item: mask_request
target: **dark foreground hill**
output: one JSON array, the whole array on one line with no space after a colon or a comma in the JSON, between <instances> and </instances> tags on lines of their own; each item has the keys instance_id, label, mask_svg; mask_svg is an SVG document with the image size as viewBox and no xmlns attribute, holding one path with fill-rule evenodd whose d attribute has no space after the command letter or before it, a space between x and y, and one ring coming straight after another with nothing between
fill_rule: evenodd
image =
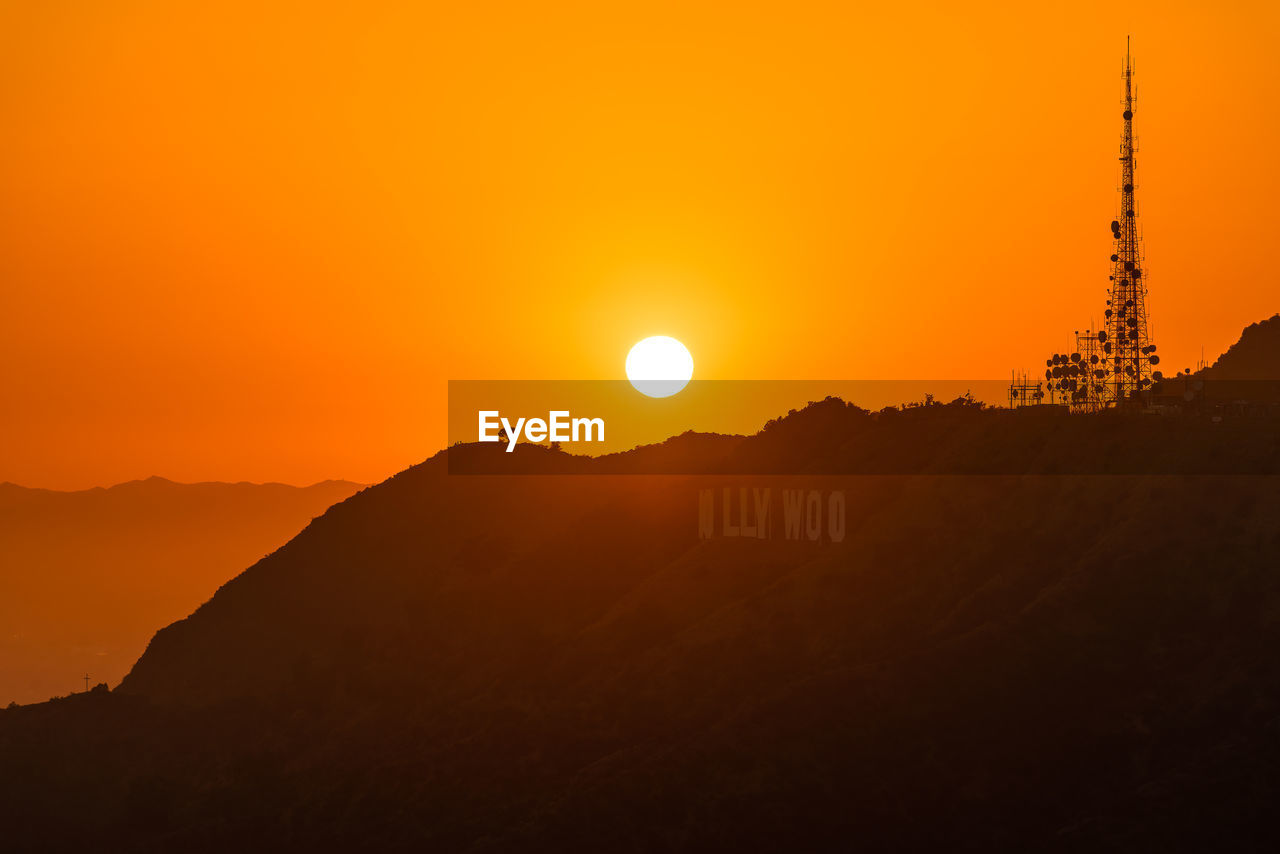
<instances>
[{"instance_id":1,"label":"dark foreground hill","mask_svg":"<svg viewBox=\"0 0 1280 854\"><path fill-rule=\"evenodd\" d=\"M332 480L301 488L280 484L216 483L181 484L155 477L105 488L64 492L0 484L0 704L36 702L81 686L80 675L90 673L94 683L117 683L135 662L157 627L189 613L228 579L293 536L313 518L360 488L357 484Z\"/></svg>"},{"instance_id":2,"label":"dark foreground hill","mask_svg":"<svg viewBox=\"0 0 1280 854\"><path fill-rule=\"evenodd\" d=\"M1203 379L1241 381L1271 381L1280 380L1280 314L1245 328L1240 339L1216 360L1213 365L1196 374Z\"/></svg>"},{"instance_id":3,"label":"dark foreground hill","mask_svg":"<svg viewBox=\"0 0 1280 854\"><path fill-rule=\"evenodd\" d=\"M1261 850L1280 838L1270 817L1280 784L1280 478L1242 475L823 475L822 457L841 453L828 401L750 438L691 438L718 463L793 448L808 475L450 475L450 457L488 453L526 471L578 470L576 461L543 449L454 448L334 507L291 542L232 581L193 615L161 631L120 688L0 713L0 825L14 850L299 850L596 851L1027 849L1098 850ZM783 490L814 491L822 514L817 540L786 538ZM771 539L724 536L747 521L767 487ZM835 492L844 494L844 537L833 543L826 513ZM705 489L716 501L710 540L698 536ZM679 458L679 441L647 453Z\"/></svg>"}]
</instances>

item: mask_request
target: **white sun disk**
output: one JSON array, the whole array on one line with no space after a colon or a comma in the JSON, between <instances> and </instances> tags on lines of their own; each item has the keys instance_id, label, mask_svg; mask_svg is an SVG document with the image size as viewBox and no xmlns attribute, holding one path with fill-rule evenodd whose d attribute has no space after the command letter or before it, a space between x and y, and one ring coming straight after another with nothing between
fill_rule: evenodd
<instances>
[{"instance_id":1,"label":"white sun disk","mask_svg":"<svg viewBox=\"0 0 1280 854\"><path fill-rule=\"evenodd\" d=\"M682 390L692 378L693 362L690 352L681 342L668 336L652 336L644 339L634 345L627 356L625 369L627 377L636 389L647 396L657 398L669 397Z\"/></svg>"}]
</instances>

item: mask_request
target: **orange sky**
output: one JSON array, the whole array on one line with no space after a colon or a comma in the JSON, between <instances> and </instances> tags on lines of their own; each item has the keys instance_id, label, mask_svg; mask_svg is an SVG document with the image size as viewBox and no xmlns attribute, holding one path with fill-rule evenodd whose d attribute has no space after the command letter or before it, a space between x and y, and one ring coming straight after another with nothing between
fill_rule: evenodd
<instances>
[{"instance_id":1,"label":"orange sky","mask_svg":"<svg viewBox=\"0 0 1280 854\"><path fill-rule=\"evenodd\" d=\"M157 474L180 480L379 480L442 446L447 378L616 378L630 344L647 334L673 334L691 348L700 378L1001 378L1013 367L1033 368L1102 311L1118 172L1120 69L1126 31L1134 33L1138 72L1139 202L1146 243L1154 337L1171 369L1220 353L1246 325L1280 310L1276 287L1280 104L1275 4L820 4L327 4L219 3L197 12L175 3L5 3L0 16L0 434L0 480L68 489Z\"/></svg>"}]
</instances>

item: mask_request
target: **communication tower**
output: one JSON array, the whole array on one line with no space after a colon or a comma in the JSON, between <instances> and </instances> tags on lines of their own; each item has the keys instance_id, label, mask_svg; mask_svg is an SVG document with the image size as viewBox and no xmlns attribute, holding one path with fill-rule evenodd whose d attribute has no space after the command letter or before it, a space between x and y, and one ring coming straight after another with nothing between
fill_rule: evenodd
<instances>
[{"instance_id":1,"label":"communication tower","mask_svg":"<svg viewBox=\"0 0 1280 854\"><path fill-rule=\"evenodd\" d=\"M1045 385L1050 402L1067 403L1074 411L1092 412L1111 406L1140 406L1153 382L1163 378L1154 367L1161 361L1151 340L1146 302L1148 274L1145 270L1136 199L1136 142L1132 131L1136 98L1133 85L1134 67L1128 45L1123 69L1124 92L1122 120L1120 208L1117 218L1110 222L1113 240L1112 267L1102 328L1075 333L1074 349L1067 353L1056 353L1046 360Z\"/></svg>"},{"instance_id":2,"label":"communication tower","mask_svg":"<svg viewBox=\"0 0 1280 854\"><path fill-rule=\"evenodd\" d=\"M1026 406L1038 405L1043 402L1044 394L1041 381L1031 382L1026 372L1020 375L1015 373L1011 377L1011 383L1009 387L1009 396L1010 408L1014 409Z\"/></svg>"},{"instance_id":3,"label":"communication tower","mask_svg":"<svg viewBox=\"0 0 1280 854\"><path fill-rule=\"evenodd\" d=\"M1104 328L1097 333L1097 340L1106 358L1104 392L1107 403L1118 406L1134 403L1153 381L1153 366L1159 363L1155 345L1151 343L1146 302L1148 277L1145 269L1136 198L1136 143L1133 132L1133 122L1136 99L1133 83L1134 69L1128 46L1123 70L1124 92L1123 128L1121 150L1121 197L1119 214L1111 223L1114 249Z\"/></svg>"}]
</instances>

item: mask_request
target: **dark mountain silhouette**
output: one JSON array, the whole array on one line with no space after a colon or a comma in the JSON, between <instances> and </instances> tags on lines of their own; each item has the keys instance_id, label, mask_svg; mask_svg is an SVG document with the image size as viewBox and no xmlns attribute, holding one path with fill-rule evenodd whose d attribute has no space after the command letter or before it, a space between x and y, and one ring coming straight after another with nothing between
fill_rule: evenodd
<instances>
[{"instance_id":1,"label":"dark mountain silhouette","mask_svg":"<svg viewBox=\"0 0 1280 854\"><path fill-rule=\"evenodd\" d=\"M1280 313L1268 319L1253 324L1246 328L1239 339L1209 367L1195 374L1203 379L1273 381L1280 380Z\"/></svg>"},{"instance_id":2,"label":"dark mountain silhouette","mask_svg":"<svg viewBox=\"0 0 1280 854\"><path fill-rule=\"evenodd\" d=\"M1280 478L1204 471L1274 471L1277 419L1131 416L1025 416L990 412L965 401L869 413L830 398L779 419L751 438L695 434L593 461L538 447L457 446L333 507L290 542L231 581L192 615L160 631L118 689L0 712L0 823L16 848L127 850L703 851L708 850L1272 850L1280 837L1271 815L1280 784L1280 572ZM699 537L701 490L842 490L848 524L842 541ZM1138 474L1069 474L1078 455L1129 456L1144 451L1161 462ZM1037 473L981 475L993 456ZM1229 454L1224 468L1197 455Z\"/></svg>"},{"instance_id":3,"label":"dark mountain silhouette","mask_svg":"<svg viewBox=\"0 0 1280 854\"><path fill-rule=\"evenodd\" d=\"M281 484L215 483L181 484L155 477L102 489L62 492L0 484L0 704L44 700L82 686L79 677L88 672L95 682L117 683L134 663L156 627L188 613L246 565L280 545L331 504L352 494L360 486L333 480L302 489Z\"/></svg>"},{"instance_id":4,"label":"dark mountain silhouette","mask_svg":"<svg viewBox=\"0 0 1280 854\"><path fill-rule=\"evenodd\" d=\"M1196 848L1216 840L1223 826L1254 834L1269 827L1280 697L1280 582L1272 569L1280 538L1280 490L1274 477L861 477L848 486L850 531L841 545L694 538L697 477L473 477L448 475L443 454L335 507L289 544L225 586L194 615L160 632L117 692L82 696L0 715L0 764L12 786L0 810L15 839L147 850L297 847L474 850L701 850L709 848L921 847L937 845Z\"/></svg>"},{"instance_id":5,"label":"dark mountain silhouette","mask_svg":"<svg viewBox=\"0 0 1280 854\"><path fill-rule=\"evenodd\" d=\"M1189 369L1154 384L1152 401L1158 408L1178 410L1185 413L1216 414L1275 414L1280 411L1280 314L1245 328L1240 338L1211 366L1192 373Z\"/></svg>"}]
</instances>

